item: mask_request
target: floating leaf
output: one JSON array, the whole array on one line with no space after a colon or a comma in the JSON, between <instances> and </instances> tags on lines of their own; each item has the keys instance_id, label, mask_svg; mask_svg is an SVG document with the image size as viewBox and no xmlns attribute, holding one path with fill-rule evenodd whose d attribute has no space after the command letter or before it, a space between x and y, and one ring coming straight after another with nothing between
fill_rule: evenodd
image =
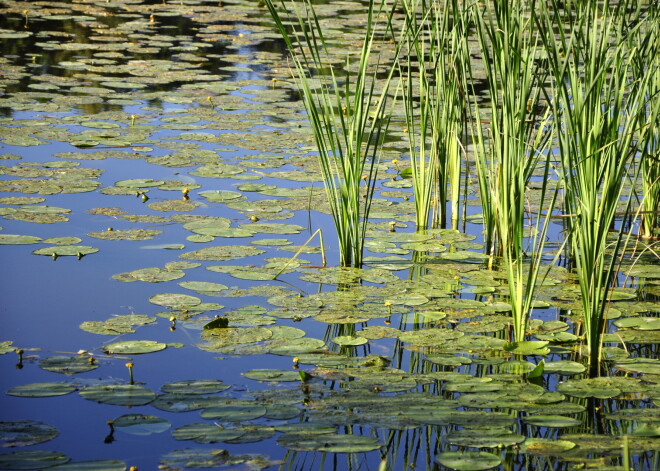
<instances>
[{"instance_id":1,"label":"floating leaf","mask_svg":"<svg viewBox=\"0 0 660 471\"><path fill-rule=\"evenodd\" d=\"M109 354L131 355L134 354L145 354L160 351L166 348L166 344L148 340L130 340L128 341L121 341L106 345L102 347L103 351Z\"/></svg>"},{"instance_id":2,"label":"floating leaf","mask_svg":"<svg viewBox=\"0 0 660 471\"><path fill-rule=\"evenodd\" d=\"M66 464L48 468L51 471L126 471L126 465L123 461L115 460L95 460L93 461L88 461L70 462Z\"/></svg>"},{"instance_id":3,"label":"floating leaf","mask_svg":"<svg viewBox=\"0 0 660 471\"><path fill-rule=\"evenodd\" d=\"M24 235L4 234L0 234L0 245L26 245L39 243L43 240L39 237Z\"/></svg>"},{"instance_id":4,"label":"floating leaf","mask_svg":"<svg viewBox=\"0 0 660 471\"><path fill-rule=\"evenodd\" d=\"M573 418L559 415L537 415L535 416L528 416L523 419L528 424L549 428L559 428L576 426L582 423L581 421Z\"/></svg>"},{"instance_id":5,"label":"floating leaf","mask_svg":"<svg viewBox=\"0 0 660 471\"><path fill-rule=\"evenodd\" d=\"M161 390L166 393L175 394L211 394L224 391L230 388L231 386L223 383L219 380L183 380L165 384L161 388Z\"/></svg>"},{"instance_id":6,"label":"floating leaf","mask_svg":"<svg viewBox=\"0 0 660 471\"><path fill-rule=\"evenodd\" d=\"M491 469L499 465L502 461L501 457L491 453L481 452L464 451L462 452L450 452L440 453L435 459L436 462L454 470L461 471L475 471Z\"/></svg>"},{"instance_id":7,"label":"floating leaf","mask_svg":"<svg viewBox=\"0 0 660 471\"><path fill-rule=\"evenodd\" d=\"M169 429L171 426L170 422L157 416L138 414L127 414L114 419L113 426L118 430L134 435L144 436L156 433L161 433Z\"/></svg>"},{"instance_id":8,"label":"floating leaf","mask_svg":"<svg viewBox=\"0 0 660 471\"><path fill-rule=\"evenodd\" d=\"M252 369L242 374L247 378L259 381L289 382L293 382L300 381L300 376L298 371L292 370L268 369Z\"/></svg>"},{"instance_id":9,"label":"floating leaf","mask_svg":"<svg viewBox=\"0 0 660 471\"><path fill-rule=\"evenodd\" d=\"M98 252L99 249L92 247L88 246L72 245L62 246L48 247L35 250L32 254L49 256L53 257L60 256L77 256L79 259L83 256Z\"/></svg>"},{"instance_id":10,"label":"floating leaf","mask_svg":"<svg viewBox=\"0 0 660 471\"><path fill-rule=\"evenodd\" d=\"M41 383L33 383L24 385L16 386L7 391L7 394L12 396L27 397L45 397L58 396L68 394L76 390L74 386L66 383L45 382Z\"/></svg>"},{"instance_id":11,"label":"floating leaf","mask_svg":"<svg viewBox=\"0 0 660 471\"><path fill-rule=\"evenodd\" d=\"M540 438L528 438L521 447L521 453L526 453L534 455L547 456L561 456L568 451L574 448L576 445L575 443L567 440L555 440Z\"/></svg>"},{"instance_id":12,"label":"floating leaf","mask_svg":"<svg viewBox=\"0 0 660 471\"><path fill-rule=\"evenodd\" d=\"M107 404L125 406L136 406L148 404L156 398L156 394L148 389L137 385L107 385L103 386L89 386L78 392L83 398L100 403Z\"/></svg>"},{"instance_id":13,"label":"floating leaf","mask_svg":"<svg viewBox=\"0 0 660 471\"><path fill-rule=\"evenodd\" d=\"M349 346L356 346L363 345L369 342L367 338L356 336L339 336L333 338L332 341L337 344L344 347Z\"/></svg>"},{"instance_id":14,"label":"floating leaf","mask_svg":"<svg viewBox=\"0 0 660 471\"><path fill-rule=\"evenodd\" d=\"M382 446L378 439L370 436L352 435L329 433L322 433L310 434L303 432L297 433L291 432L281 435L277 440L278 445L282 446L288 449L299 451L313 451L335 453L360 453L375 450Z\"/></svg>"},{"instance_id":15,"label":"floating leaf","mask_svg":"<svg viewBox=\"0 0 660 471\"><path fill-rule=\"evenodd\" d=\"M28 446L48 441L54 438L59 434L58 430L54 427L44 423L36 421L29 421L10 422L0 422L0 442L3 447L7 447Z\"/></svg>"},{"instance_id":16,"label":"floating leaf","mask_svg":"<svg viewBox=\"0 0 660 471\"><path fill-rule=\"evenodd\" d=\"M79 355L77 356L55 356L42 359L39 363L40 368L48 371L65 374L69 375L93 370L99 367L98 362L93 357L87 356Z\"/></svg>"},{"instance_id":17,"label":"floating leaf","mask_svg":"<svg viewBox=\"0 0 660 471\"><path fill-rule=\"evenodd\" d=\"M0 454L0 468L11 470L19 470L42 469L69 462L71 459L62 453L54 451L35 450L29 451L21 451L5 454Z\"/></svg>"},{"instance_id":18,"label":"floating leaf","mask_svg":"<svg viewBox=\"0 0 660 471\"><path fill-rule=\"evenodd\" d=\"M195 423L182 426L172 431L173 438L177 440L193 440L198 443L207 444L222 442L238 438L244 434L244 430L237 428L224 428L221 424L204 422L202 423Z\"/></svg>"},{"instance_id":19,"label":"floating leaf","mask_svg":"<svg viewBox=\"0 0 660 471\"><path fill-rule=\"evenodd\" d=\"M80 326L81 329L87 332L105 335L118 335L124 333L131 333L135 332L134 326L151 324L156 322L157 318L138 314L130 314L112 317L105 321L91 321L83 322Z\"/></svg>"},{"instance_id":20,"label":"floating leaf","mask_svg":"<svg viewBox=\"0 0 660 471\"><path fill-rule=\"evenodd\" d=\"M267 411L266 407L255 404L227 404L206 408L201 414L201 418L233 422L240 422L253 420L263 416Z\"/></svg>"},{"instance_id":21,"label":"floating leaf","mask_svg":"<svg viewBox=\"0 0 660 471\"><path fill-rule=\"evenodd\" d=\"M137 229L131 230L117 230L98 232L91 232L86 235L91 237L106 240L133 240L133 241L154 239L152 238L164 231L157 230Z\"/></svg>"},{"instance_id":22,"label":"floating leaf","mask_svg":"<svg viewBox=\"0 0 660 471\"><path fill-rule=\"evenodd\" d=\"M194 296L174 293L160 293L162 294L157 294L149 298L149 302L153 304L164 306L174 309L185 309L191 306L195 306L201 304L201 299Z\"/></svg>"}]
</instances>

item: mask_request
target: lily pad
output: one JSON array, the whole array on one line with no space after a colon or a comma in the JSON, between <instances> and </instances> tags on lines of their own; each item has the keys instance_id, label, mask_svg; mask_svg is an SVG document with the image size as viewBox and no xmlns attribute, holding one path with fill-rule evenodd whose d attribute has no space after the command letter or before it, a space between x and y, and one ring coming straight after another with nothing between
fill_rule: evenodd
<instances>
[{"instance_id":1,"label":"lily pad","mask_svg":"<svg viewBox=\"0 0 660 471\"><path fill-rule=\"evenodd\" d=\"M161 433L169 429L171 426L170 422L157 416L138 414L127 414L114 419L113 426L118 430L134 435L145 436L157 433Z\"/></svg>"},{"instance_id":2,"label":"lily pad","mask_svg":"<svg viewBox=\"0 0 660 471\"><path fill-rule=\"evenodd\" d=\"M194 296L174 293L160 293L162 294L157 294L149 298L149 302L153 304L164 306L174 309L185 309L190 306L195 306L201 304L201 299Z\"/></svg>"},{"instance_id":3,"label":"lily pad","mask_svg":"<svg viewBox=\"0 0 660 471\"><path fill-rule=\"evenodd\" d=\"M24 235L4 234L0 234L0 245L27 245L39 243L43 240L39 237Z\"/></svg>"},{"instance_id":4,"label":"lily pad","mask_svg":"<svg viewBox=\"0 0 660 471\"><path fill-rule=\"evenodd\" d=\"M126 463L119 460L95 460L93 461L88 461L70 462L63 465L59 465L48 469L51 471L126 471Z\"/></svg>"},{"instance_id":5,"label":"lily pad","mask_svg":"<svg viewBox=\"0 0 660 471\"><path fill-rule=\"evenodd\" d=\"M491 453L473 451L475 452L467 451L463 452L450 452L440 453L435 459L436 462L451 469L458 471L475 471L491 469L499 465L502 461L501 457Z\"/></svg>"},{"instance_id":6,"label":"lily pad","mask_svg":"<svg viewBox=\"0 0 660 471\"><path fill-rule=\"evenodd\" d=\"M39 366L43 369L48 371L70 375L73 374L85 372L93 370L99 367L98 361L96 361L93 357L81 355L76 356L54 356L43 359L39 362Z\"/></svg>"},{"instance_id":7,"label":"lily pad","mask_svg":"<svg viewBox=\"0 0 660 471\"><path fill-rule=\"evenodd\" d=\"M167 344L148 340L131 340L127 341L121 341L106 345L102 347L103 351L109 354L131 355L134 354L143 354L155 352L163 350L167 347Z\"/></svg>"},{"instance_id":8,"label":"lily pad","mask_svg":"<svg viewBox=\"0 0 660 471\"><path fill-rule=\"evenodd\" d=\"M356 346L363 345L368 343L368 339L363 337L357 336L352 336L341 336L335 337L331 340L336 344L344 347L351 346Z\"/></svg>"},{"instance_id":9,"label":"lily pad","mask_svg":"<svg viewBox=\"0 0 660 471\"><path fill-rule=\"evenodd\" d=\"M309 434L304 432L296 433L292 432L281 435L277 440L278 445L282 446L288 449L299 451L313 451L335 453L360 453L375 450L383 446L376 438L368 436L327 433Z\"/></svg>"},{"instance_id":10,"label":"lily pad","mask_svg":"<svg viewBox=\"0 0 660 471\"><path fill-rule=\"evenodd\" d=\"M19 470L42 469L69 462L71 459L62 453L55 451L35 450L29 451L21 451L0 455L0 468L11 470Z\"/></svg>"},{"instance_id":11,"label":"lily pad","mask_svg":"<svg viewBox=\"0 0 660 471\"><path fill-rule=\"evenodd\" d=\"M294 382L302 380L298 371L274 369L252 369L242 374L247 378L259 381L288 382Z\"/></svg>"},{"instance_id":12,"label":"lily pad","mask_svg":"<svg viewBox=\"0 0 660 471\"><path fill-rule=\"evenodd\" d=\"M217 423L212 423L204 422L202 423L194 423L182 426L172 431L173 438L177 440L193 440L197 443L206 444L224 442L238 438L246 432L238 428L226 428Z\"/></svg>"},{"instance_id":13,"label":"lily pad","mask_svg":"<svg viewBox=\"0 0 660 471\"><path fill-rule=\"evenodd\" d=\"M150 390L144 387L136 385L113 385L91 386L86 387L79 392L80 396L86 399L100 403L107 404L125 406L136 406L148 404L156 398L156 394Z\"/></svg>"},{"instance_id":14,"label":"lily pad","mask_svg":"<svg viewBox=\"0 0 660 471\"><path fill-rule=\"evenodd\" d=\"M8 447L27 446L45 442L51 440L57 436L59 432L56 427L37 421L26 421L8 422L0 422L0 443L2 447Z\"/></svg>"},{"instance_id":15,"label":"lily pad","mask_svg":"<svg viewBox=\"0 0 660 471\"><path fill-rule=\"evenodd\" d=\"M521 453L526 453L534 455L547 456L561 456L576 446L576 443L566 440L555 440L540 438L528 438L521 447Z\"/></svg>"},{"instance_id":16,"label":"lily pad","mask_svg":"<svg viewBox=\"0 0 660 471\"><path fill-rule=\"evenodd\" d=\"M164 231L158 230L135 229L131 230L111 230L100 232L91 232L87 234L90 237L106 240L128 240L137 241L153 239L157 235L162 233Z\"/></svg>"},{"instance_id":17,"label":"lily pad","mask_svg":"<svg viewBox=\"0 0 660 471\"><path fill-rule=\"evenodd\" d=\"M266 407L256 404L229 404L225 405L221 405L208 408L201 412L201 417L207 419L211 419L230 422L240 422L253 420L265 415L267 411Z\"/></svg>"},{"instance_id":18,"label":"lily pad","mask_svg":"<svg viewBox=\"0 0 660 471\"><path fill-rule=\"evenodd\" d=\"M33 251L33 254L55 257L64 256L76 256L80 259L83 256L98 252L100 249L89 246L73 245L66 245L64 246L46 247Z\"/></svg>"},{"instance_id":19,"label":"lily pad","mask_svg":"<svg viewBox=\"0 0 660 471\"><path fill-rule=\"evenodd\" d=\"M582 423L580 420L569 417L558 415L538 415L534 416L529 416L522 419L529 424L549 428L558 428L571 427L579 425Z\"/></svg>"},{"instance_id":20,"label":"lily pad","mask_svg":"<svg viewBox=\"0 0 660 471\"><path fill-rule=\"evenodd\" d=\"M212 394L224 391L230 388L231 386L223 383L219 380L183 380L166 384L161 387L161 390L166 393L175 394Z\"/></svg>"},{"instance_id":21,"label":"lily pad","mask_svg":"<svg viewBox=\"0 0 660 471\"><path fill-rule=\"evenodd\" d=\"M124 333L131 333L135 332L134 327L140 325L148 325L156 322L157 318L139 314L131 314L112 317L105 321L89 321L83 322L80 326L81 329L87 332L105 335L118 335Z\"/></svg>"},{"instance_id":22,"label":"lily pad","mask_svg":"<svg viewBox=\"0 0 660 471\"><path fill-rule=\"evenodd\" d=\"M76 390L74 386L66 383L46 382L41 383L33 383L24 385L16 386L7 391L7 394L12 396L27 397L45 397L58 396L68 394Z\"/></svg>"}]
</instances>

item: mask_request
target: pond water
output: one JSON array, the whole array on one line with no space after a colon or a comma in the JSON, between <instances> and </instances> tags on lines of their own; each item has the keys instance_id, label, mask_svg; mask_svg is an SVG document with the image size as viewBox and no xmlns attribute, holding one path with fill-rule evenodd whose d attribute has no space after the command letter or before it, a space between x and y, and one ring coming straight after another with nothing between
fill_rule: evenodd
<instances>
[{"instance_id":1,"label":"pond water","mask_svg":"<svg viewBox=\"0 0 660 471\"><path fill-rule=\"evenodd\" d=\"M392 143L380 165L382 178L375 198L364 269L337 269L338 250L309 127L284 52L267 10L254 2L106 0L77 2L4 2L0 7L0 174L0 243L3 329L0 338L0 469L234 469L380 469L467 469L621 469L625 443L637 469L653 469L658 463L659 438L658 262L647 254L637 262L640 275L617 288L607 349L611 376L586 379L573 323L579 292L567 268L557 265L543 283L529 338L546 343L513 353L506 350L509 320L502 272L485 270L476 182L472 182L464 231L445 229L415 234L411 183L398 175L404 141ZM347 27L357 23L364 10L339 2L325 6L324 15L340 15ZM544 358L545 374L533 380L526 376ZM321 227L327 266L317 236L306 242ZM556 239L562 230L559 220L550 231ZM392 137L403 137L401 122Z\"/></svg>"}]
</instances>

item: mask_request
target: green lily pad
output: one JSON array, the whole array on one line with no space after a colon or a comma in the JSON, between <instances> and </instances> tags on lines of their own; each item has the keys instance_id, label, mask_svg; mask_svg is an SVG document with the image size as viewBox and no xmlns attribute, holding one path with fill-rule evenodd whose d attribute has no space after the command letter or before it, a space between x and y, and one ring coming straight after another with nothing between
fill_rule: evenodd
<instances>
[{"instance_id":1,"label":"green lily pad","mask_svg":"<svg viewBox=\"0 0 660 471\"><path fill-rule=\"evenodd\" d=\"M502 461L501 457L491 453L473 451L466 451L462 452L450 452L440 453L435 459L436 462L451 469L459 471L475 471L491 469L499 465Z\"/></svg>"},{"instance_id":2,"label":"green lily pad","mask_svg":"<svg viewBox=\"0 0 660 471\"><path fill-rule=\"evenodd\" d=\"M39 237L24 235L4 234L0 234L0 245L26 245L39 243L43 240Z\"/></svg>"},{"instance_id":3,"label":"green lily pad","mask_svg":"<svg viewBox=\"0 0 660 471\"><path fill-rule=\"evenodd\" d=\"M51 440L57 436L59 432L56 427L37 421L26 421L8 422L0 422L0 443L2 447L8 447L27 446L45 442Z\"/></svg>"},{"instance_id":4,"label":"green lily pad","mask_svg":"<svg viewBox=\"0 0 660 471\"><path fill-rule=\"evenodd\" d=\"M86 399L100 403L107 404L125 406L136 406L148 404L156 398L156 394L148 389L144 387L136 385L107 385L103 386L90 386L86 387L79 392L80 396Z\"/></svg>"},{"instance_id":5,"label":"green lily pad","mask_svg":"<svg viewBox=\"0 0 660 471\"><path fill-rule=\"evenodd\" d=\"M12 341L2 341L4 342L0 342L0 354L5 354L16 351Z\"/></svg>"},{"instance_id":6,"label":"green lily pad","mask_svg":"<svg viewBox=\"0 0 660 471\"><path fill-rule=\"evenodd\" d=\"M172 431L173 438L177 440L193 440L197 443L204 443L208 444L228 441L238 438L246 432L238 428L226 428L219 424L204 422L202 423L194 423L182 426Z\"/></svg>"},{"instance_id":7,"label":"green lily pad","mask_svg":"<svg viewBox=\"0 0 660 471\"><path fill-rule=\"evenodd\" d=\"M352 336L341 336L335 337L331 340L336 344L344 347L349 346L357 346L367 344L369 340L363 337L356 336Z\"/></svg>"},{"instance_id":8,"label":"green lily pad","mask_svg":"<svg viewBox=\"0 0 660 471\"><path fill-rule=\"evenodd\" d=\"M560 428L577 426L582 423L581 421L573 418L559 415L538 415L534 416L528 416L523 419L526 423L540 427L553 428Z\"/></svg>"},{"instance_id":9,"label":"green lily pad","mask_svg":"<svg viewBox=\"0 0 660 471\"><path fill-rule=\"evenodd\" d=\"M58 245L72 245L79 244L83 240L78 237L68 236L70 237L56 237L45 239L42 242L44 243Z\"/></svg>"},{"instance_id":10,"label":"green lily pad","mask_svg":"<svg viewBox=\"0 0 660 471\"><path fill-rule=\"evenodd\" d=\"M131 333L135 332L134 326L145 325L151 324L156 322L158 318L139 314L130 314L112 317L105 321L87 321L82 323L79 327L86 332L105 335L118 335L124 333Z\"/></svg>"},{"instance_id":11,"label":"green lily pad","mask_svg":"<svg viewBox=\"0 0 660 471\"><path fill-rule=\"evenodd\" d=\"M127 414L114 419L113 426L118 430L134 435L145 436L157 433L161 433L169 429L171 426L170 422L157 416L138 414Z\"/></svg>"},{"instance_id":12,"label":"green lily pad","mask_svg":"<svg viewBox=\"0 0 660 471\"><path fill-rule=\"evenodd\" d=\"M580 374L584 372L587 368L582 364L577 362L566 360L558 360L560 361L545 362L544 373L553 373L563 375L571 375Z\"/></svg>"},{"instance_id":13,"label":"green lily pad","mask_svg":"<svg viewBox=\"0 0 660 471\"><path fill-rule=\"evenodd\" d=\"M175 394L212 394L224 391L230 388L231 386L223 383L219 380L183 380L166 384L161 387L161 390L166 393Z\"/></svg>"},{"instance_id":14,"label":"green lily pad","mask_svg":"<svg viewBox=\"0 0 660 471\"><path fill-rule=\"evenodd\" d=\"M69 462L71 459L62 453L54 451L38 450L33 450L29 451L21 451L5 454L0 454L0 468L11 470L19 470L42 469Z\"/></svg>"},{"instance_id":15,"label":"green lily pad","mask_svg":"<svg viewBox=\"0 0 660 471\"><path fill-rule=\"evenodd\" d=\"M547 456L561 456L576 446L576 443L566 440L555 440L540 438L528 438L521 447L521 453L526 453L534 455Z\"/></svg>"},{"instance_id":16,"label":"green lily pad","mask_svg":"<svg viewBox=\"0 0 660 471\"><path fill-rule=\"evenodd\" d=\"M546 346L550 342L546 341L522 341L520 342L515 342L507 344L504 347L505 350L516 354L535 355L547 355L550 351Z\"/></svg>"},{"instance_id":17,"label":"green lily pad","mask_svg":"<svg viewBox=\"0 0 660 471\"><path fill-rule=\"evenodd\" d=\"M39 363L40 368L48 371L70 375L73 374L85 372L93 370L99 367L98 363L93 357L81 355L76 356L55 356L42 359Z\"/></svg>"},{"instance_id":18,"label":"green lily pad","mask_svg":"<svg viewBox=\"0 0 660 471\"><path fill-rule=\"evenodd\" d=\"M483 448L507 447L521 443L526 440L524 435L516 434L505 428L495 427L480 427L478 428L466 428L450 433L447 437L447 442L451 444L464 447Z\"/></svg>"},{"instance_id":19,"label":"green lily pad","mask_svg":"<svg viewBox=\"0 0 660 471\"><path fill-rule=\"evenodd\" d=\"M128 240L137 241L153 239L157 235L162 233L164 231L158 230L136 229L130 230L117 230L98 232L91 232L87 234L90 237L106 240Z\"/></svg>"},{"instance_id":20,"label":"green lily pad","mask_svg":"<svg viewBox=\"0 0 660 471\"><path fill-rule=\"evenodd\" d=\"M174 309L185 309L191 306L195 306L201 304L201 299L194 296L174 293L160 293L162 294L157 294L149 298L149 302L153 304L164 306Z\"/></svg>"},{"instance_id":21,"label":"green lily pad","mask_svg":"<svg viewBox=\"0 0 660 471\"><path fill-rule=\"evenodd\" d=\"M299 451L313 451L335 453L360 453L375 450L383 446L376 438L368 436L327 433L310 434L303 432L297 433L291 432L281 435L277 440L278 445L282 446L288 449Z\"/></svg>"},{"instance_id":22,"label":"green lily pad","mask_svg":"<svg viewBox=\"0 0 660 471\"><path fill-rule=\"evenodd\" d=\"M145 282L156 283L170 281L179 279L185 276L185 272L183 270L169 269L164 269L156 267L151 267L149 268L145 268L132 271L113 276L113 278L117 277L121 281L130 281L132 279Z\"/></svg>"},{"instance_id":23,"label":"green lily pad","mask_svg":"<svg viewBox=\"0 0 660 471\"><path fill-rule=\"evenodd\" d=\"M269 369L252 369L242 374L247 378L259 381L292 382L300 381L301 379L299 372L291 370Z\"/></svg>"},{"instance_id":24,"label":"green lily pad","mask_svg":"<svg viewBox=\"0 0 660 471\"><path fill-rule=\"evenodd\" d=\"M74 386L66 383L46 382L41 383L33 383L24 385L16 386L7 391L7 394L12 396L27 397L45 397L58 396L68 394L76 390Z\"/></svg>"},{"instance_id":25,"label":"green lily pad","mask_svg":"<svg viewBox=\"0 0 660 471\"><path fill-rule=\"evenodd\" d=\"M221 405L208 408L201 412L201 418L232 422L240 422L253 420L265 415L267 411L266 407L255 404L229 404L225 405Z\"/></svg>"},{"instance_id":26,"label":"green lily pad","mask_svg":"<svg viewBox=\"0 0 660 471\"><path fill-rule=\"evenodd\" d=\"M142 188L157 187L164 184L164 181L160 180L146 179L128 179L115 182L115 186L119 187L128 188L133 188L137 189Z\"/></svg>"},{"instance_id":27,"label":"green lily pad","mask_svg":"<svg viewBox=\"0 0 660 471\"><path fill-rule=\"evenodd\" d=\"M38 255L42 255L54 257L63 256L77 256L79 259L83 256L98 252L100 249L89 246L71 245L66 245L64 246L47 247L35 250L31 253Z\"/></svg>"},{"instance_id":28,"label":"green lily pad","mask_svg":"<svg viewBox=\"0 0 660 471\"><path fill-rule=\"evenodd\" d=\"M59 465L48 469L52 471L126 471L126 463L118 460L95 460L93 461L88 461L70 462L63 465Z\"/></svg>"},{"instance_id":29,"label":"green lily pad","mask_svg":"<svg viewBox=\"0 0 660 471\"><path fill-rule=\"evenodd\" d=\"M155 352L163 350L167 347L167 344L148 340L131 340L127 341L121 341L109 344L102 347L103 351L109 354L131 355L134 354L143 354Z\"/></svg>"},{"instance_id":30,"label":"green lily pad","mask_svg":"<svg viewBox=\"0 0 660 471\"><path fill-rule=\"evenodd\" d=\"M585 379L577 380L571 379L557 385L557 390L563 394L575 397L593 397L601 399L607 399L615 397L622 393L618 387L599 382L592 379Z\"/></svg>"},{"instance_id":31,"label":"green lily pad","mask_svg":"<svg viewBox=\"0 0 660 471\"><path fill-rule=\"evenodd\" d=\"M465 335L463 332L447 329L434 328L432 329L422 329L404 332L399 335L399 339L404 342L409 343L415 346L427 346L432 347L441 345L448 340L452 340L457 339Z\"/></svg>"},{"instance_id":32,"label":"green lily pad","mask_svg":"<svg viewBox=\"0 0 660 471\"><path fill-rule=\"evenodd\" d=\"M225 261L263 254L265 251L252 246L220 246L208 247L192 252L188 252L180 255L179 258L188 260L213 261Z\"/></svg>"},{"instance_id":33,"label":"green lily pad","mask_svg":"<svg viewBox=\"0 0 660 471\"><path fill-rule=\"evenodd\" d=\"M297 417L301 414L301 410L293 405L283 404L276 404L267 406L267 411L263 418L274 420L289 420Z\"/></svg>"}]
</instances>

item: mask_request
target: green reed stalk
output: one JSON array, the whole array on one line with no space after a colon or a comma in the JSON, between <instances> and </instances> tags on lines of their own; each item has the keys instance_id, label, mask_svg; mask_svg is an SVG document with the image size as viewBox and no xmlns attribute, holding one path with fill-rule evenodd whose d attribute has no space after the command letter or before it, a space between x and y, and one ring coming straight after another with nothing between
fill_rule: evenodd
<instances>
[{"instance_id":1,"label":"green reed stalk","mask_svg":"<svg viewBox=\"0 0 660 471\"><path fill-rule=\"evenodd\" d=\"M477 151L476 157L482 203L489 206L483 212L493 219L486 226L495 233L487 235L488 242L495 242L494 252L501 256L507 276L513 319L514 337L517 342L524 339L550 215L554 202L554 197L550 206L545 208L546 185L549 178L549 146L551 131L549 110L540 115L537 111L545 75L535 63L539 50L535 23L526 18L522 0L513 0L508 2L495 2L482 13L476 12L477 32L490 92L490 126L487 138L480 123L480 112L476 107L477 121L476 129ZM543 157L545 161L543 174L539 215L534 223L530 215L530 228L526 227L529 204L527 190L533 175ZM531 241L531 264L525 264L526 252L526 232L531 228L533 235Z\"/></svg>"},{"instance_id":2,"label":"green reed stalk","mask_svg":"<svg viewBox=\"0 0 660 471\"><path fill-rule=\"evenodd\" d=\"M333 56L322 30L321 23L314 10L311 0L302 0L303 9L296 9L296 2L291 2L291 11L281 2L276 6L273 0L266 0L266 4L278 30L285 42L295 68L295 79L302 96L313 130L327 196L338 237L341 266L361 267L368 219L377 178L377 169L381 148L392 115L387 105L394 67L382 68L378 59L372 66L372 52L379 38L390 25L391 12L386 15L387 23L383 26L375 22L385 12L386 0L370 0L364 27L365 37L356 62L347 57L345 71L340 75L333 66ZM280 8L293 22L286 25L280 17ZM385 78L375 79L378 72L387 74Z\"/></svg>"},{"instance_id":3,"label":"green reed stalk","mask_svg":"<svg viewBox=\"0 0 660 471\"><path fill-rule=\"evenodd\" d=\"M445 206L446 201L450 200L452 227L457 229L459 214L461 160L463 146L460 139L464 136L467 108L464 86L465 80L465 63L469 61L466 31L466 9L462 8L457 0L452 0L445 10L436 3L429 4L424 0L405 0L403 4L406 16L405 43L408 53L402 76L406 77L404 98L415 204L417 230L446 225L447 216Z\"/></svg>"},{"instance_id":4,"label":"green reed stalk","mask_svg":"<svg viewBox=\"0 0 660 471\"><path fill-rule=\"evenodd\" d=\"M602 337L607 325L605 314L610 297L610 288L615 280L617 261L626 252L622 230L613 244L608 234L615 224L617 207L622 197L630 195L633 182L633 166L636 150L636 139L644 140L644 129L637 129L639 114L644 112L648 76L630 81L630 62L639 51L623 47L623 37L618 12L626 10L627 1L620 2L621 10L600 9L591 4L578 8L576 21L568 32L559 26L558 6L554 0L549 10L545 8L538 19L554 80L552 98L562 170L565 210L568 215L567 220L570 255L579 279L590 375L598 375L600 371ZM615 254L608 257L607 250Z\"/></svg>"},{"instance_id":5,"label":"green reed stalk","mask_svg":"<svg viewBox=\"0 0 660 471\"><path fill-rule=\"evenodd\" d=\"M659 237L658 228L660 221L660 58L660 15L655 11L653 16L644 19L644 23L637 31L637 35L631 35L636 41L631 47L638 45L640 52L637 56L638 60L633 62L632 70L637 79L649 75L646 101L646 111L640 115L640 127L648 129L645 135L646 139L640 142L642 192L643 198L641 208L641 235L646 238Z\"/></svg>"}]
</instances>

